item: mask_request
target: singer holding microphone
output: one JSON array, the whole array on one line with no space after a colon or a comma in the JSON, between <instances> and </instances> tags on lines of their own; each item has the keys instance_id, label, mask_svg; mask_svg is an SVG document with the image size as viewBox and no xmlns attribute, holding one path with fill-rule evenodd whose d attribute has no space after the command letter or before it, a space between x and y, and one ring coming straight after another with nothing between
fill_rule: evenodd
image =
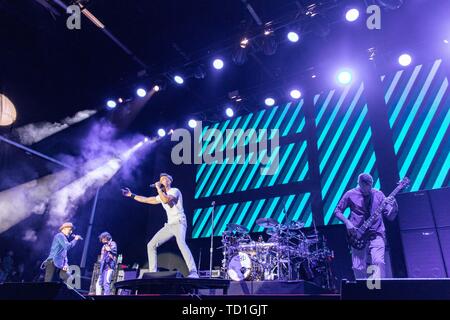
<instances>
[{"instance_id":1,"label":"singer holding microphone","mask_svg":"<svg viewBox=\"0 0 450 320\"><path fill-rule=\"evenodd\" d=\"M153 237L150 241L147 246L149 265L149 272L157 272L157 253L156 249L173 237L175 237L179 248L189 271L188 278L198 278L197 269L192 254L185 241L187 226L186 217L184 212L182 195L179 189L171 187L173 179L168 173L160 173L160 180L150 186L156 188L158 195L153 197L146 197L137 195L133 193L127 188L122 189L122 192L125 197L130 197L138 202L150 204L154 205L161 204L165 210L167 215L167 222Z\"/></svg>"},{"instance_id":2,"label":"singer holding microphone","mask_svg":"<svg viewBox=\"0 0 450 320\"><path fill-rule=\"evenodd\" d=\"M72 234L74 227L71 222L65 222L60 226L59 230L60 232L55 235L52 243L50 253L48 257L41 266L45 268L45 282L49 282L61 280L65 282L71 277L68 273L68 266L67 252L76 245L77 241L82 239L82 237L78 235L73 235ZM74 238L72 241L68 242L68 238L71 234Z\"/></svg>"}]
</instances>

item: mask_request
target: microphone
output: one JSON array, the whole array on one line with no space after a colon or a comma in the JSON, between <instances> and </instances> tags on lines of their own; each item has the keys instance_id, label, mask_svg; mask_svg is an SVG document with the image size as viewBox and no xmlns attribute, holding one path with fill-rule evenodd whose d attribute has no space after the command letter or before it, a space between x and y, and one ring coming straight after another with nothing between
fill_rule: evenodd
<instances>
[{"instance_id":1,"label":"microphone","mask_svg":"<svg viewBox=\"0 0 450 320\"><path fill-rule=\"evenodd\" d=\"M79 240L84 240L83 237L82 237L79 235L78 234ZM74 237L78 235L71 234L72 237Z\"/></svg>"},{"instance_id":2,"label":"microphone","mask_svg":"<svg viewBox=\"0 0 450 320\"><path fill-rule=\"evenodd\" d=\"M156 188L156 184L151 184L150 187L152 188Z\"/></svg>"},{"instance_id":3,"label":"microphone","mask_svg":"<svg viewBox=\"0 0 450 320\"><path fill-rule=\"evenodd\" d=\"M216 202L214 201L212 201L211 205L214 206L216 205Z\"/></svg>"}]
</instances>

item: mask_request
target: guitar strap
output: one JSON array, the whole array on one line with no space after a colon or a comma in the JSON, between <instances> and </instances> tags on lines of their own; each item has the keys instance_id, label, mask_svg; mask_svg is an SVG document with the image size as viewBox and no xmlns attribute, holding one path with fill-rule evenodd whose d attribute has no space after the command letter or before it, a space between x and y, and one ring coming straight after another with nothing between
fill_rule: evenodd
<instances>
[{"instance_id":1,"label":"guitar strap","mask_svg":"<svg viewBox=\"0 0 450 320\"><path fill-rule=\"evenodd\" d=\"M365 196L363 196L364 201L365 213L365 220L366 220L370 217L371 213L372 203L373 198L373 194L372 191L369 195Z\"/></svg>"}]
</instances>

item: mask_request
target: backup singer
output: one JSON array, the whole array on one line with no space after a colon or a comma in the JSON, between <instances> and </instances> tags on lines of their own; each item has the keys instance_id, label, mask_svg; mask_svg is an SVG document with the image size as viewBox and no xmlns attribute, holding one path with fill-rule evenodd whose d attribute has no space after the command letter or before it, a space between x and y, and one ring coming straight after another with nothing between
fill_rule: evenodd
<instances>
[{"instance_id":1,"label":"backup singer","mask_svg":"<svg viewBox=\"0 0 450 320\"><path fill-rule=\"evenodd\" d=\"M99 235L99 240L103 245L101 250L100 263L99 277L96 283L96 295L111 295L111 285L113 278L114 272L116 268L117 260L117 244L112 240L112 236L107 232L104 232Z\"/></svg>"},{"instance_id":2,"label":"backup singer","mask_svg":"<svg viewBox=\"0 0 450 320\"><path fill-rule=\"evenodd\" d=\"M69 250L75 246L78 240L82 239L80 235L75 235L73 240L69 242L68 237L72 235L73 229L74 227L72 223L66 222L61 225L59 229L60 232L54 236L49 255L42 265L45 269L45 282L58 281L58 275L60 280L67 281L70 277L67 271L69 266L68 263L67 254L68 250Z\"/></svg>"},{"instance_id":3,"label":"backup singer","mask_svg":"<svg viewBox=\"0 0 450 320\"><path fill-rule=\"evenodd\" d=\"M191 252L186 243L185 239L187 227L186 217L184 212L182 195L179 189L171 187L173 179L169 174L161 173L159 181L154 184L157 191L158 195L153 197L146 197L137 195L131 192L129 188L122 189L123 196L130 197L139 202L156 205L161 203L167 214L167 222L154 236L147 245L149 265L149 272L157 272L157 262L156 249L173 237L175 237L179 248L189 271L188 278L198 278L197 269Z\"/></svg>"},{"instance_id":4,"label":"backup singer","mask_svg":"<svg viewBox=\"0 0 450 320\"><path fill-rule=\"evenodd\" d=\"M339 202L334 212L335 216L346 225L348 232L350 232L356 228L360 227L381 204L385 201L388 203L384 211L375 220L367 231L369 240L365 248L359 250L352 247L352 266L354 273L356 279L363 279L367 278L367 257L369 253L371 257L371 264L377 267L372 277L375 278L385 278L385 228L382 216L384 216L391 221L395 219L398 211L397 203L394 198L390 197L386 198L383 192L372 188L373 184L373 179L371 175L364 172L358 176L358 187L347 191ZM346 208L350 208L349 220L343 214Z\"/></svg>"}]
</instances>

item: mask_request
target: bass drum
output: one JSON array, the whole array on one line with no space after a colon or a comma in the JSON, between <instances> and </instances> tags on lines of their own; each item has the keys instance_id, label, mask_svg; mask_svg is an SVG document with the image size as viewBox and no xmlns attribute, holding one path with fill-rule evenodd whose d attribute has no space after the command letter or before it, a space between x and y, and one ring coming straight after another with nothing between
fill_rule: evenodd
<instances>
[{"instance_id":1,"label":"bass drum","mask_svg":"<svg viewBox=\"0 0 450 320\"><path fill-rule=\"evenodd\" d=\"M241 281L245 280L250 277L252 270L252 262L250 256L246 253L240 252L231 258L228 264L228 268L227 273L230 279L234 281Z\"/></svg>"}]
</instances>

